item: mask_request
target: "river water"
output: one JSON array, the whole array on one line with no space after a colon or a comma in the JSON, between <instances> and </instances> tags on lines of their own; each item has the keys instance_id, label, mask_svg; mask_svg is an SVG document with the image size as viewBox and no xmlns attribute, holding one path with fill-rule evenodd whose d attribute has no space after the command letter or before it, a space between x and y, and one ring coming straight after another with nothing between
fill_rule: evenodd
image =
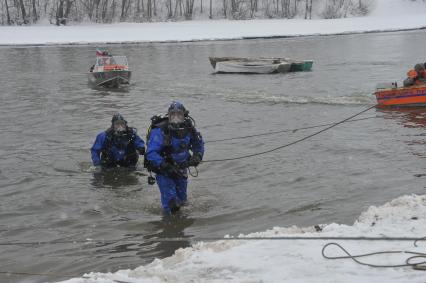
<instances>
[{"instance_id":1,"label":"river water","mask_svg":"<svg viewBox=\"0 0 426 283\"><path fill-rule=\"evenodd\" d=\"M143 138L152 115L165 112L171 100L181 100L196 120L206 142L206 160L235 157L267 150L300 139L321 129L317 128L219 142L215 140L287 129L294 129L340 121L374 104L373 89L378 82L402 81L407 70L416 63L426 61L418 47L426 45L426 31L336 36L211 42L111 45L106 47L114 54L127 56L133 71L132 86L122 91L95 90L88 87L86 73L94 58L95 46L0 47L0 64L7 67L2 70L0 116L1 141L0 146L0 282L36 282L55 281L93 271L104 272L136 267L173 254L176 249L190 245L191 238L215 237L260 231L277 226L304 226L333 222L351 224L361 212L371 205L378 205L404 194L425 193L425 171L426 109L386 110L372 109L356 118L369 118L360 121L342 124L303 142L265 155L232 161L201 164L198 178L191 178L189 189L189 204L179 217L170 220L162 217L157 186L148 186L142 168L136 172L113 172L109 175L100 176L92 172L89 150L97 134L108 127L113 113L119 110ZM315 60L312 72L266 75L214 75L207 56L278 56ZM182 242L156 242L155 238L182 237ZM4 272L49 274L44 276L4 274ZM129 237L132 241L110 241ZM28 243L4 245L11 242Z\"/></svg>"}]
</instances>

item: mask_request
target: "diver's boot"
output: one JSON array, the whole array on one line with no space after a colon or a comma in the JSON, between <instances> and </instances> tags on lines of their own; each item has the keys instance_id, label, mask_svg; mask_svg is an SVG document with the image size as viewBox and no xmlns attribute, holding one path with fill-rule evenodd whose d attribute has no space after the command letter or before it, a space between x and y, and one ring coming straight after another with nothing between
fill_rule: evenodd
<instances>
[{"instance_id":1,"label":"diver's boot","mask_svg":"<svg viewBox=\"0 0 426 283\"><path fill-rule=\"evenodd\" d=\"M172 199L171 201L170 199L169 205L169 209L170 207L171 214L175 214L180 210L180 206L177 204L176 199Z\"/></svg>"}]
</instances>

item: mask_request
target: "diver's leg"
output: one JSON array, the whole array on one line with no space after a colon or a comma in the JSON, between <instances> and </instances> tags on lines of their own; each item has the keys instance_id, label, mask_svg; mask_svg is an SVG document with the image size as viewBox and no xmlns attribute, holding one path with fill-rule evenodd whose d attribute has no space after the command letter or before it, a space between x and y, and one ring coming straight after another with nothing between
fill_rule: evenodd
<instances>
[{"instance_id":1,"label":"diver's leg","mask_svg":"<svg viewBox=\"0 0 426 283\"><path fill-rule=\"evenodd\" d=\"M161 201L163 209L166 215L167 214L171 214L175 212L176 208L176 185L173 179L163 175L157 174L156 176L157 184L158 184L161 195Z\"/></svg>"},{"instance_id":2,"label":"diver's leg","mask_svg":"<svg viewBox=\"0 0 426 283\"><path fill-rule=\"evenodd\" d=\"M180 178L175 180L176 186L176 193L177 197L178 205L182 205L186 203L187 199L187 189L188 179L186 178Z\"/></svg>"}]
</instances>

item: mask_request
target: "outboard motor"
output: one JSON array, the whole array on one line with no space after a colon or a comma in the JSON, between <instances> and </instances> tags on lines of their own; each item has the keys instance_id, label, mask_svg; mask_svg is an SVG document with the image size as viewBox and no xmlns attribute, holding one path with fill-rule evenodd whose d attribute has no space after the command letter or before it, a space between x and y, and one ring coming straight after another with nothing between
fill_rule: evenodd
<instances>
[{"instance_id":1,"label":"outboard motor","mask_svg":"<svg viewBox=\"0 0 426 283\"><path fill-rule=\"evenodd\" d=\"M397 88L398 86L397 87L397 82L389 82L387 83L380 83L376 85L376 90L389 89Z\"/></svg>"}]
</instances>

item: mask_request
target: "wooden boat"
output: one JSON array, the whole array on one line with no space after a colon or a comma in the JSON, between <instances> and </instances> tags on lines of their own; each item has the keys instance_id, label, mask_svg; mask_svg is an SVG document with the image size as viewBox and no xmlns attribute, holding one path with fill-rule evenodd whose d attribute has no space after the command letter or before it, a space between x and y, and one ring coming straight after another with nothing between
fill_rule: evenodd
<instances>
[{"instance_id":1,"label":"wooden boat","mask_svg":"<svg viewBox=\"0 0 426 283\"><path fill-rule=\"evenodd\" d=\"M252 58L230 57L209 57L210 62L216 73L255 73L260 74L277 73L281 73L301 71L307 71L311 70L313 64L312 60L301 61L297 61L286 58Z\"/></svg>"},{"instance_id":2,"label":"wooden boat","mask_svg":"<svg viewBox=\"0 0 426 283\"><path fill-rule=\"evenodd\" d=\"M397 87L396 83L393 83L385 85L380 85L376 88L376 92L373 94L376 96L378 107L397 106L408 106L413 107L426 106L426 84L416 85L408 87Z\"/></svg>"},{"instance_id":3,"label":"wooden boat","mask_svg":"<svg viewBox=\"0 0 426 283\"><path fill-rule=\"evenodd\" d=\"M291 67L291 63L284 62L275 64L273 63L262 61L243 62L241 61L225 61L221 62L216 62L215 73L236 73L259 74L265 74L283 72L289 72Z\"/></svg>"},{"instance_id":4,"label":"wooden boat","mask_svg":"<svg viewBox=\"0 0 426 283\"><path fill-rule=\"evenodd\" d=\"M102 53L102 55L96 57L96 62L90 69L88 76L89 83L93 86L98 87L118 88L123 85L129 85L131 76L131 72L129 69L128 62L126 56L119 56L103 55L109 53Z\"/></svg>"}]
</instances>

